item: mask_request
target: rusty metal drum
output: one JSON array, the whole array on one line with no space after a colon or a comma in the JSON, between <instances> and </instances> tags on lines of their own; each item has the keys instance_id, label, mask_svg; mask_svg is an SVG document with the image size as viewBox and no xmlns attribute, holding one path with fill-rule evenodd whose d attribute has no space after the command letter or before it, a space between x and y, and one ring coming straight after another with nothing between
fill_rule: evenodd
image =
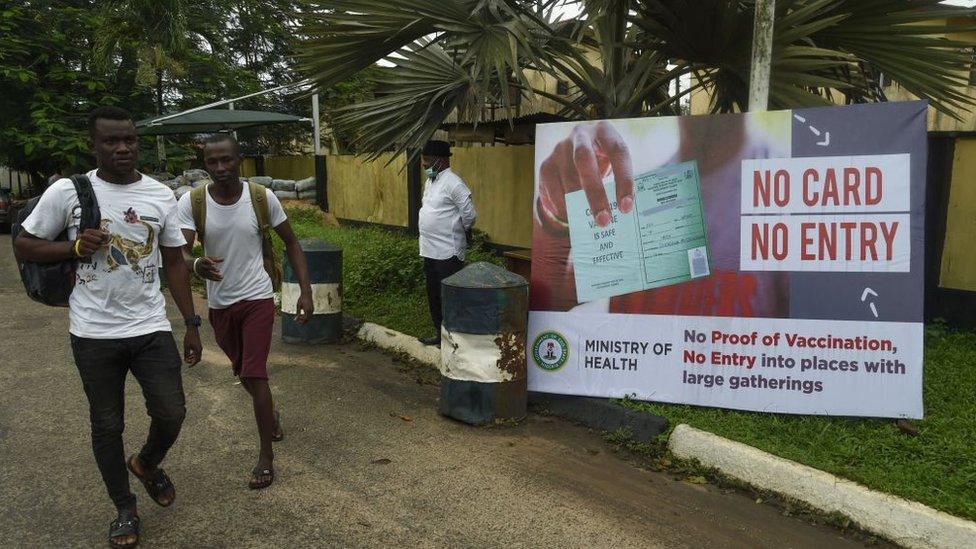
<instances>
[{"instance_id":1,"label":"rusty metal drum","mask_svg":"<svg viewBox=\"0 0 976 549\"><path fill-rule=\"evenodd\" d=\"M442 282L443 323L442 328L440 413L470 424L480 425L502 420L518 420L525 417L527 402L527 371L525 350L528 310L528 283L524 278L493 264L482 262L470 265Z\"/></svg>"},{"instance_id":2,"label":"rusty metal drum","mask_svg":"<svg viewBox=\"0 0 976 549\"><path fill-rule=\"evenodd\" d=\"M286 256L285 258L281 298L282 321L281 326L282 339L287 343L299 343L312 344L337 342L341 338L342 330L341 282L342 278L342 248L321 240L310 239L299 241L307 262L314 306L314 313L306 325L299 325L295 320L300 289L296 275Z\"/></svg>"}]
</instances>

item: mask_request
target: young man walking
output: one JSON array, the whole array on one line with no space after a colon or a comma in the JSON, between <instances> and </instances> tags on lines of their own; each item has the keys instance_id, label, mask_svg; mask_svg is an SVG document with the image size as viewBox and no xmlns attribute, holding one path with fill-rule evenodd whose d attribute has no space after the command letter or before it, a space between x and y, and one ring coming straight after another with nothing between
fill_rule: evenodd
<instances>
[{"instance_id":1,"label":"young man walking","mask_svg":"<svg viewBox=\"0 0 976 549\"><path fill-rule=\"evenodd\" d=\"M434 140L427 143L422 152L422 162L427 178L424 189L422 206L419 215L419 252L424 261L429 310L436 333L434 337L420 339L423 344L440 346L441 341L442 308L441 301L441 281L464 268L464 257L467 245L466 232L470 230L477 218L472 199L472 194L466 184L450 167L450 146L447 142Z\"/></svg>"},{"instance_id":2,"label":"young man walking","mask_svg":"<svg viewBox=\"0 0 976 549\"><path fill-rule=\"evenodd\" d=\"M47 189L23 225L24 232L14 241L18 257L25 261L54 262L77 258L76 283L69 302L70 337L73 354L90 407L92 445L96 462L118 514L110 526L109 543L114 548L134 547L138 543L140 526L135 497L130 490L127 467L143 483L151 498L161 506L171 506L177 493L169 477L159 465L178 436L185 415L180 356L171 333L158 278L160 259L172 294L187 324L184 340L184 358L190 366L200 361L202 350L198 330L200 319L195 314L183 252L184 240L176 216L176 202L171 189L135 170L139 139L130 113L115 107L101 107L89 114L88 131L98 169L87 172L101 213L100 228L77 232L81 216L78 195L69 179L58 180ZM140 384L151 421L148 437L140 452L125 459L123 446L125 378L130 370ZM52 241L67 229L69 241Z\"/></svg>"},{"instance_id":3,"label":"young man walking","mask_svg":"<svg viewBox=\"0 0 976 549\"><path fill-rule=\"evenodd\" d=\"M274 479L272 442L283 438L268 381L267 361L270 350L275 313L273 277L276 267L270 248L272 227L284 242L290 263L298 278L301 291L297 306L296 322L305 323L313 313L312 293L305 258L278 199L271 191L258 185L245 185L240 178L240 150L237 140L229 134L219 134L206 140L203 150L204 164L214 182L184 195L178 203L179 221L189 247L199 235L207 256L188 260L188 267L207 281L209 316L218 343L232 362L233 371L252 398L260 442L257 464L252 471L248 487L258 489L270 486Z\"/></svg>"}]
</instances>

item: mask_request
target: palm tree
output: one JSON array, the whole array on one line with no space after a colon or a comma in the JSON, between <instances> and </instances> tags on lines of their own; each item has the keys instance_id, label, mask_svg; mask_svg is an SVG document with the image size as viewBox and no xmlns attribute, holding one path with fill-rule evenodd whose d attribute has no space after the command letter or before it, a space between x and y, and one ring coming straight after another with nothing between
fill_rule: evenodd
<instances>
[{"instance_id":1,"label":"palm tree","mask_svg":"<svg viewBox=\"0 0 976 549\"><path fill-rule=\"evenodd\" d=\"M213 50L213 41L207 39L208 31L204 23L210 19L204 15L214 9L205 2L184 0L110 0L101 5L102 24L95 50L95 59L105 67L120 57L120 64L136 62L135 83L152 89L156 114L161 116L166 111L165 92L167 88L167 79L171 82L186 73L183 61L186 53L195 43L208 42ZM166 156L164 139L157 137L158 159L162 164Z\"/></svg>"},{"instance_id":2,"label":"palm tree","mask_svg":"<svg viewBox=\"0 0 976 549\"><path fill-rule=\"evenodd\" d=\"M188 36L188 2L184 0L114 0L102 4L102 25L95 58L107 65L120 52L135 51L138 64L137 83L153 88L156 113L161 115L165 109L164 94L166 76L181 74L184 70L179 60L187 50Z\"/></svg>"},{"instance_id":3,"label":"palm tree","mask_svg":"<svg viewBox=\"0 0 976 549\"><path fill-rule=\"evenodd\" d=\"M511 105L513 94L543 96L562 105L562 114L571 119L636 117L678 113L680 98L702 88L710 93L714 112L746 110L754 1L740 0L321 0L308 2L300 35L307 37L299 49L300 68L323 90L378 62L385 61L376 78L377 98L338 110L332 118L335 128L354 137L359 148L375 154L388 148L413 149L424 143L453 110L474 119L485 104ZM777 1L769 107L784 108L830 104L831 94L841 94L848 103L885 100L877 74L882 73L950 115L974 103L965 93L972 44L944 39L949 24L931 23L951 17L974 17L974 10L945 8L936 0L781 0ZM529 84L531 70L572 82L570 96L550 94ZM577 19L561 19L555 15L571 4L582 10Z\"/></svg>"}]
</instances>

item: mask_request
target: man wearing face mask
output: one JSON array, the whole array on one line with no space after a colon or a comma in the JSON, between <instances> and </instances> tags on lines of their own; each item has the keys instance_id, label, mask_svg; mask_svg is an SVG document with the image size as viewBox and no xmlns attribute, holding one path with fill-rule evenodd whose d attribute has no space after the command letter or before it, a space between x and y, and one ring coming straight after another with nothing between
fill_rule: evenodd
<instances>
[{"instance_id":1,"label":"man wearing face mask","mask_svg":"<svg viewBox=\"0 0 976 549\"><path fill-rule=\"evenodd\" d=\"M422 338L421 343L440 346L442 317L441 300L441 281L461 270L467 245L466 232L471 229L476 219L476 214L472 200L472 193L462 179L450 169L450 146L447 142L432 140L427 143L422 152L422 163L427 178L424 189L422 206L419 213L419 252L424 259L426 281L430 313L437 335L431 338Z\"/></svg>"}]
</instances>

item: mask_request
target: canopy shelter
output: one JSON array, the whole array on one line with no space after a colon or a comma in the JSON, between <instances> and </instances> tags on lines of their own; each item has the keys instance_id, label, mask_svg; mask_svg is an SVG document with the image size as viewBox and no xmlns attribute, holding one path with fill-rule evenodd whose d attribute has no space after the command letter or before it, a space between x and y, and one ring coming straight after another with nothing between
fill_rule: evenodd
<instances>
[{"instance_id":1,"label":"canopy shelter","mask_svg":"<svg viewBox=\"0 0 976 549\"><path fill-rule=\"evenodd\" d=\"M319 114L319 97L317 93L312 94L312 118L304 118L292 115L265 111L237 110L233 107L235 102L270 93L298 87L306 87L310 84L306 79L230 99L224 99L174 114L163 115L138 121L136 125L138 134L161 136L183 134L195 134L231 131L258 126L292 123L311 123L314 138L316 190L316 201L322 210L328 211L328 196L326 186L326 165L325 158L321 153ZM165 160L165 138L160 137L157 141L160 162ZM216 108L227 105L227 109Z\"/></svg>"},{"instance_id":2,"label":"canopy shelter","mask_svg":"<svg viewBox=\"0 0 976 549\"><path fill-rule=\"evenodd\" d=\"M137 130L140 135L169 135L182 134L213 133L223 131L232 131L250 127L257 126L291 123L308 123L309 119L287 114L264 111L214 109L192 111L177 115L165 115L141 120L136 123Z\"/></svg>"}]
</instances>

